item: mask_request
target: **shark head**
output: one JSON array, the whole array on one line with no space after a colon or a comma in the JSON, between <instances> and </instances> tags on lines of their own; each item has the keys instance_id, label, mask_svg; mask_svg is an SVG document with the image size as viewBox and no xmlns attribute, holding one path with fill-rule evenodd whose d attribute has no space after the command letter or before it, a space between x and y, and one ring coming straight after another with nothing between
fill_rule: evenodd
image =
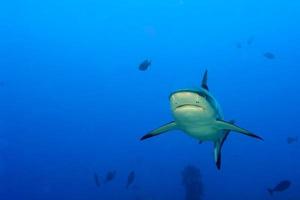
<instances>
[{"instance_id":1,"label":"shark head","mask_svg":"<svg viewBox=\"0 0 300 200\"><path fill-rule=\"evenodd\" d=\"M216 108L215 108L213 99L205 89L202 89L198 90L180 90L175 92L170 95L170 101L171 109L173 113L175 116L180 115L185 115L190 116L193 118L198 118L196 119L203 118L210 118L214 115L216 114Z\"/></svg>"}]
</instances>

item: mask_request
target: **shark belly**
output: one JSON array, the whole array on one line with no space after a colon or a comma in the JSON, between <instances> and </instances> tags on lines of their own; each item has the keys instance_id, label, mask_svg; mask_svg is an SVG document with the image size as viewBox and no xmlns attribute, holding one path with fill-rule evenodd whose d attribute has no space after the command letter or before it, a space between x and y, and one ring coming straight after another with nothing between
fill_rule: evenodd
<instances>
[{"instance_id":1,"label":"shark belly","mask_svg":"<svg viewBox=\"0 0 300 200\"><path fill-rule=\"evenodd\" d=\"M186 133L188 135L198 140L205 141L215 141L221 138L223 134L222 132L212 127L212 122L210 123L194 123L192 124L180 122L176 121L177 124L179 129Z\"/></svg>"},{"instance_id":2,"label":"shark belly","mask_svg":"<svg viewBox=\"0 0 300 200\"><path fill-rule=\"evenodd\" d=\"M223 136L223 132L217 129L212 125L216 122L216 117L215 113L211 113L207 115L203 115L203 113L200 113L194 110L188 109L190 110L186 109L185 110L179 111L174 112L173 115L178 128L184 132L188 135L198 140L205 141L215 141L219 139Z\"/></svg>"}]
</instances>

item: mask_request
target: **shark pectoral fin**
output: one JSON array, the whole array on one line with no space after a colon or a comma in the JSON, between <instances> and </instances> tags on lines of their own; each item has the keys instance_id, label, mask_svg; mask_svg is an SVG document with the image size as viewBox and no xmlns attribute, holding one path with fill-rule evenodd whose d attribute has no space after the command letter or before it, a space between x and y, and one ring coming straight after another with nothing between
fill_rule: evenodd
<instances>
[{"instance_id":1,"label":"shark pectoral fin","mask_svg":"<svg viewBox=\"0 0 300 200\"><path fill-rule=\"evenodd\" d=\"M248 136L252 137L262 140L264 139L262 138L261 137L250 132L245 129L239 127L231 123L219 120L216 120L215 124L215 128L220 129L221 131L221 129L225 130L229 130L241 133Z\"/></svg>"},{"instance_id":2,"label":"shark pectoral fin","mask_svg":"<svg viewBox=\"0 0 300 200\"><path fill-rule=\"evenodd\" d=\"M225 135L221 138L221 149L223 145L229 134L231 130L224 130L223 134ZM233 120L231 120L227 123L233 124L236 122Z\"/></svg>"},{"instance_id":3,"label":"shark pectoral fin","mask_svg":"<svg viewBox=\"0 0 300 200\"><path fill-rule=\"evenodd\" d=\"M168 131L173 130L176 128L176 124L175 121L171 121L173 122L170 122L154 130L143 136L140 140L148 139L148 138L159 135Z\"/></svg>"},{"instance_id":4,"label":"shark pectoral fin","mask_svg":"<svg viewBox=\"0 0 300 200\"><path fill-rule=\"evenodd\" d=\"M216 165L219 170L221 167L221 151L224 143L228 136L231 130L232 131L233 131L241 133L246 135L252 137L262 140L263 140L262 138L250 132L235 125L234 126L234 121L232 120L228 122L217 120L215 124L215 128L221 130L223 130L223 136L218 140L214 142L214 156Z\"/></svg>"}]
</instances>

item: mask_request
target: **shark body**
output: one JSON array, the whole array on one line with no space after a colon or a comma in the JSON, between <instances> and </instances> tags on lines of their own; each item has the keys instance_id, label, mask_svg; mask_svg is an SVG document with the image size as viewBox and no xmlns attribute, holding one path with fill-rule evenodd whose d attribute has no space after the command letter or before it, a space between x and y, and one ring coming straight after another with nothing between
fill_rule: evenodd
<instances>
[{"instance_id":1,"label":"shark body","mask_svg":"<svg viewBox=\"0 0 300 200\"><path fill-rule=\"evenodd\" d=\"M176 91L170 94L169 100L174 121L168 123L150 132L142 137L141 140L143 140L173 130L180 130L199 141L199 142L210 141L214 143L214 157L217 168L220 169L221 165L221 149L230 131L233 131L239 133L258 139L263 140L262 138L245 129L236 126L233 121L225 122L220 107L216 100L209 91L207 84L207 72L206 70L202 80L201 88L199 90L185 89Z\"/></svg>"}]
</instances>

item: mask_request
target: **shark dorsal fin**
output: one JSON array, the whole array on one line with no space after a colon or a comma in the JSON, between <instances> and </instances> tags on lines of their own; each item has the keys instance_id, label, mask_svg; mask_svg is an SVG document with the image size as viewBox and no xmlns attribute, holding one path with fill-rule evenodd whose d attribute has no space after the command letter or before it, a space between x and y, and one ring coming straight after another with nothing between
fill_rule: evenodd
<instances>
[{"instance_id":1,"label":"shark dorsal fin","mask_svg":"<svg viewBox=\"0 0 300 200\"><path fill-rule=\"evenodd\" d=\"M206 70L203 77L201 87L207 90L210 90L208 89L207 80L207 75L208 71Z\"/></svg>"}]
</instances>

